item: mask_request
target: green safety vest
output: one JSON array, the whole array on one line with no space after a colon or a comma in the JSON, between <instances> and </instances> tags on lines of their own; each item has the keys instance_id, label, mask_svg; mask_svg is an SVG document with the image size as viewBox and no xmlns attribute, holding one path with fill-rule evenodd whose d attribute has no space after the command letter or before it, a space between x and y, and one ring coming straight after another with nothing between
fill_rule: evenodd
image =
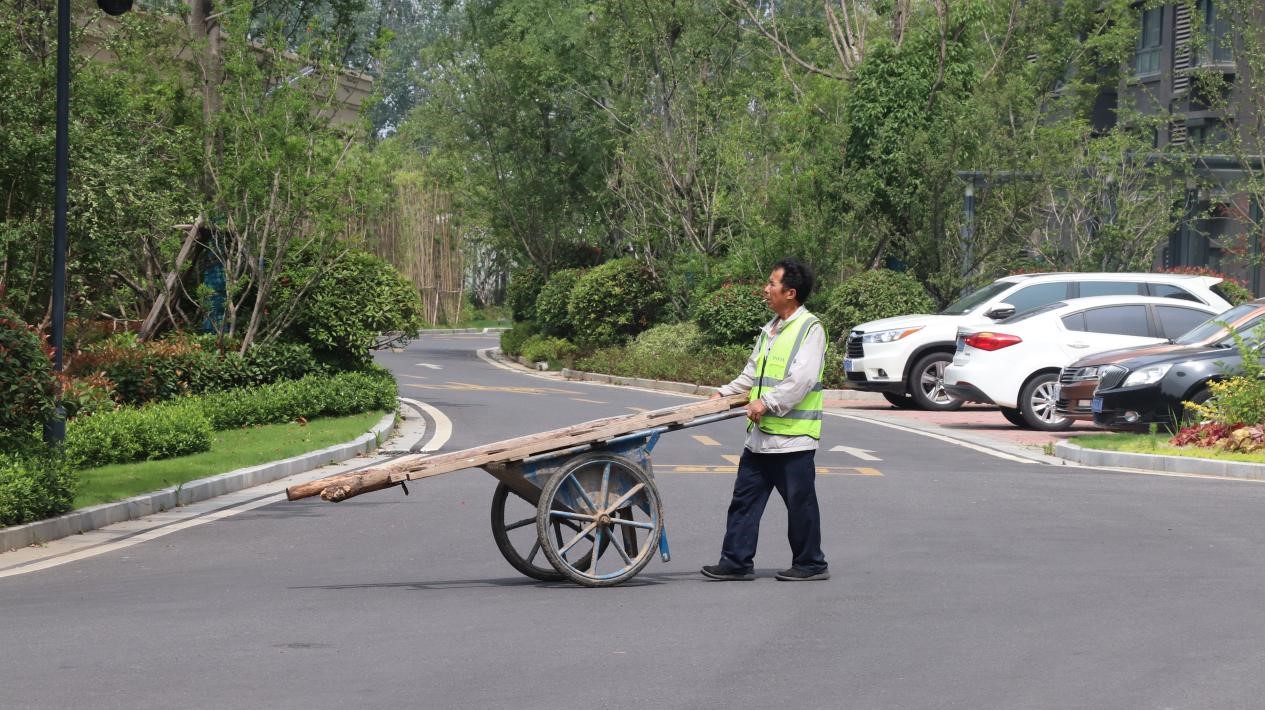
<instances>
[{"instance_id":1,"label":"green safety vest","mask_svg":"<svg viewBox=\"0 0 1265 710\"><path fill-rule=\"evenodd\" d=\"M762 330L756 348L757 355L756 366L757 379L750 392L749 401L753 401L782 382L785 377L787 367L795 358L809 330L815 325L824 328L816 317L805 311L803 315L783 324L783 329L774 340L766 356L765 351L765 331ZM809 436L820 439L823 404L822 381L825 364L825 357L812 390L786 414L778 417L766 412L759 422L760 430L769 434L791 436ZM748 432L754 423L748 422Z\"/></svg>"}]
</instances>

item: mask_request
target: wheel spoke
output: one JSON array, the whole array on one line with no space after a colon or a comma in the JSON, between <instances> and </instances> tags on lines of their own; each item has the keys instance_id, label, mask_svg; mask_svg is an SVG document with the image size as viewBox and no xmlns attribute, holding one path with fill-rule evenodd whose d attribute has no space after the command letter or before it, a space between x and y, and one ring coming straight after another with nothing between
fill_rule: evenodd
<instances>
[{"instance_id":1,"label":"wheel spoke","mask_svg":"<svg viewBox=\"0 0 1265 710\"><path fill-rule=\"evenodd\" d=\"M553 518L560 518L574 520L578 520L587 522L591 522L595 520L595 516L568 512L569 511L555 510L550 510L549 515ZM577 528L572 525L573 530Z\"/></svg>"},{"instance_id":2,"label":"wheel spoke","mask_svg":"<svg viewBox=\"0 0 1265 710\"><path fill-rule=\"evenodd\" d=\"M508 531L514 530L531 524L535 524L535 517L531 518L527 518L505 526L505 530Z\"/></svg>"},{"instance_id":3,"label":"wheel spoke","mask_svg":"<svg viewBox=\"0 0 1265 710\"><path fill-rule=\"evenodd\" d=\"M526 559L527 563L533 563L536 557L539 553L541 549L541 545L538 539L533 544Z\"/></svg>"},{"instance_id":4,"label":"wheel spoke","mask_svg":"<svg viewBox=\"0 0 1265 710\"><path fill-rule=\"evenodd\" d=\"M640 521L612 517L611 523L640 529L653 530L655 526L651 523L647 522L638 522Z\"/></svg>"},{"instance_id":5,"label":"wheel spoke","mask_svg":"<svg viewBox=\"0 0 1265 710\"><path fill-rule=\"evenodd\" d=\"M599 499L604 505L606 501L609 488L609 483L611 468L611 463L608 461L604 467L599 498Z\"/></svg>"},{"instance_id":6,"label":"wheel spoke","mask_svg":"<svg viewBox=\"0 0 1265 710\"><path fill-rule=\"evenodd\" d=\"M634 486L611 506L607 509L614 510L623 507L625 503L644 488L645 488L645 484L639 483Z\"/></svg>"},{"instance_id":7,"label":"wheel spoke","mask_svg":"<svg viewBox=\"0 0 1265 710\"><path fill-rule=\"evenodd\" d=\"M604 530L604 526L598 525L595 534L593 551L590 558L589 574L593 576L597 576L597 565L600 554L600 546Z\"/></svg>"},{"instance_id":8,"label":"wheel spoke","mask_svg":"<svg viewBox=\"0 0 1265 710\"><path fill-rule=\"evenodd\" d=\"M568 476L568 480L572 483L574 488L578 491L582 500L588 507L590 511L597 513L598 509L589 496L587 492L580 484L573 474Z\"/></svg>"},{"instance_id":9,"label":"wheel spoke","mask_svg":"<svg viewBox=\"0 0 1265 710\"><path fill-rule=\"evenodd\" d=\"M592 523L582 528L579 534L578 534L567 543L559 548L558 552L560 556L564 556L574 545L584 539L592 539L590 533L598 524ZM594 553L596 554L598 548L594 547Z\"/></svg>"},{"instance_id":10,"label":"wheel spoke","mask_svg":"<svg viewBox=\"0 0 1265 710\"><path fill-rule=\"evenodd\" d=\"M616 543L614 539L613 530L612 531L612 543L610 546L616 551L623 561L626 566L632 564L632 560L628 553L623 548L620 544Z\"/></svg>"}]
</instances>

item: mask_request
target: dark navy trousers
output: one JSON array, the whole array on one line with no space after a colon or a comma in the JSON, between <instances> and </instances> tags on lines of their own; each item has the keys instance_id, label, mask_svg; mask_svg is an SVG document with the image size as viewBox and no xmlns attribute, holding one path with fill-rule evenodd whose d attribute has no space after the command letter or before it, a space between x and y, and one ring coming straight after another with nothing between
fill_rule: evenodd
<instances>
[{"instance_id":1,"label":"dark navy trousers","mask_svg":"<svg viewBox=\"0 0 1265 710\"><path fill-rule=\"evenodd\" d=\"M720 564L728 570L743 573L753 572L753 559L756 552L761 517L772 490L776 489L786 503L788 511L788 537L793 557L791 566L814 573L825 571L827 564L821 549L820 514L815 489L815 450L780 453L755 453L744 448L739 464L722 547Z\"/></svg>"}]
</instances>

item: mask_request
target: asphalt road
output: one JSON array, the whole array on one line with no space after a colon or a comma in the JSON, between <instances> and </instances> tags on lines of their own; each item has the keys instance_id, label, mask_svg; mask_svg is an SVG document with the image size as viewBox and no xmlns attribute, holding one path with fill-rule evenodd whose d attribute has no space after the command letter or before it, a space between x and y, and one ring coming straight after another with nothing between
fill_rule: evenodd
<instances>
[{"instance_id":1,"label":"asphalt road","mask_svg":"<svg viewBox=\"0 0 1265 710\"><path fill-rule=\"evenodd\" d=\"M818 483L831 581L795 584L771 578L789 562L783 506L775 496L765 516L755 582L715 582L697 573L717 556L742 428L738 419L663 435L653 454L674 560L651 565L623 587L596 589L527 580L503 561L492 542L487 519L495 479L475 469L418 482L407 498L394 488L335 505L313 500L268 505L133 546L0 581L0 707L198 708L624 708L1261 708L1265 697L1265 568L1264 487L1257 483L1107 472L1007 460L930 438L849 419L826 417ZM688 401L686 397L539 377L494 367L475 356L496 339L482 336L430 336L379 359L399 375L402 395L425 401L452 421L444 452L605 416ZM869 450L874 461L827 449L837 445Z\"/></svg>"}]
</instances>

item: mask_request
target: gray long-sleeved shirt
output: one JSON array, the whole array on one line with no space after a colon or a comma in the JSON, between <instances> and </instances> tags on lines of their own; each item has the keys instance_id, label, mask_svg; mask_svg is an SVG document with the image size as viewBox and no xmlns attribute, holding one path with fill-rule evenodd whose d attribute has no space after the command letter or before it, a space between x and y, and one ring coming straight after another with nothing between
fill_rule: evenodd
<instances>
[{"instance_id":1,"label":"gray long-sleeved shirt","mask_svg":"<svg viewBox=\"0 0 1265 710\"><path fill-rule=\"evenodd\" d=\"M774 388L763 393L761 399L772 414L779 416L784 415L807 396L817 383L825 352L825 336L822 326L809 329L794 360L788 364L785 378ZM770 434L762 431L757 427L751 427L744 447L755 453L785 453L807 450L816 450L819 441L809 435L793 436ZM759 344L758 340L742 372L736 379L718 389L722 396L750 392L757 378L756 366ZM763 326L765 354L772 346L773 340L781 334L783 320L776 317ZM789 320L809 314L802 306L794 312Z\"/></svg>"}]
</instances>

